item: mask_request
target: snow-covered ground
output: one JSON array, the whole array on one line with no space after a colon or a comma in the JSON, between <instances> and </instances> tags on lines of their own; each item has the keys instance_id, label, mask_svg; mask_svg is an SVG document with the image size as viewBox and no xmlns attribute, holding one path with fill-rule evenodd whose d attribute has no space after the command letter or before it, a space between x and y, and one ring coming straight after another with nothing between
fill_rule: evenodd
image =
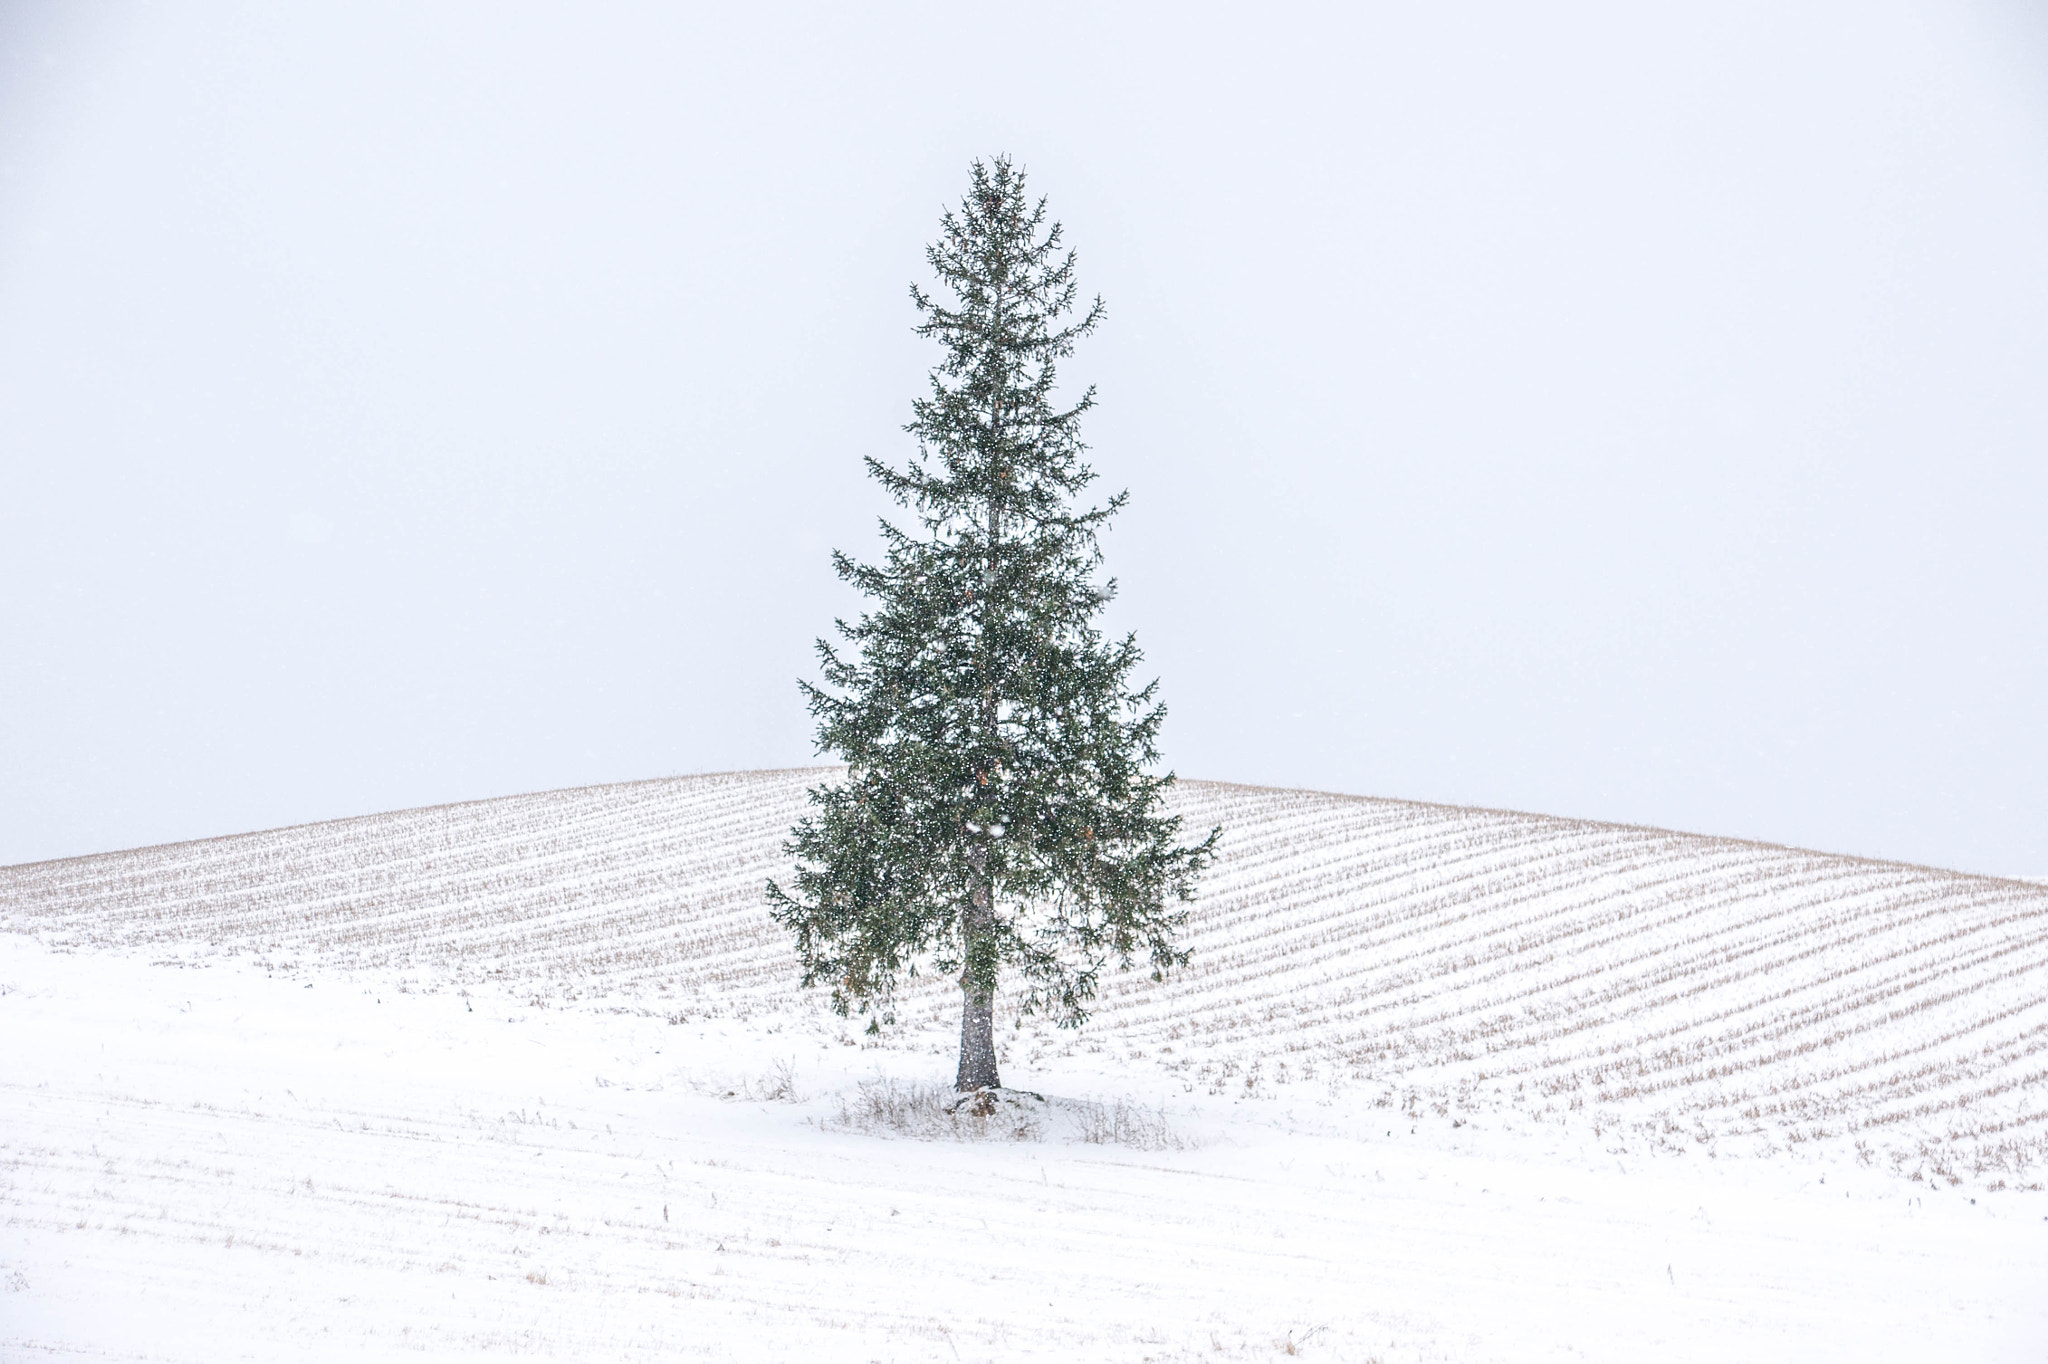
<instances>
[{"instance_id":1,"label":"snow-covered ground","mask_svg":"<svg viewBox=\"0 0 2048 1364\"><path fill-rule=\"evenodd\" d=\"M1190 820L1226 824L1226 855L1190 928L1196 967L1165 986L1125 977L1080 1034L1005 1029L1005 1079L1052 1101L1021 1141L925 1112L921 1135L898 1132L873 1112L952 1072L955 1003L941 987L913 997L903 1028L873 1040L792 990L789 954L758 902L809 773L761 773L553 793L0 871L0 1359L289 1359L529 1355L834 1360L1304 1358L1347 1360L2048 1359L2048 1200L2041 1174L2048 1002L2048 892L2025 884L1568 820L1187 783Z\"/></svg>"}]
</instances>

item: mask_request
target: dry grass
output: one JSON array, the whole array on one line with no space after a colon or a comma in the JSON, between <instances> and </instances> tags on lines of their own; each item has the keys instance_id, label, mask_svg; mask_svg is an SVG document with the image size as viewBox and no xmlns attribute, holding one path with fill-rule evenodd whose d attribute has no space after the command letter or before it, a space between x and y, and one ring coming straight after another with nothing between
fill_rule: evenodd
<instances>
[{"instance_id":1,"label":"dry grass","mask_svg":"<svg viewBox=\"0 0 2048 1364\"><path fill-rule=\"evenodd\" d=\"M964 1095L950 1087L877 1078L840 1097L838 1116L820 1123L828 1129L922 1140L1032 1142L1061 1139L1142 1150L1183 1150L1189 1144L1174 1131L1163 1109L1151 1110L1122 1098L1109 1102L1061 1099L1018 1090L986 1090Z\"/></svg>"},{"instance_id":2,"label":"dry grass","mask_svg":"<svg viewBox=\"0 0 2048 1364\"><path fill-rule=\"evenodd\" d=\"M838 1117L821 1125L834 1129L923 1140L1030 1142L1044 1139L1050 1111L1044 1099L1006 1090L963 1096L950 1087L879 1078L859 1084L851 1094L841 1096Z\"/></svg>"},{"instance_id":3,"label":"dry grass","mask_svg":"<svg viewBox=\"0 0 2048 1364\"><path fill-rule=\"evenodd\" d=\"M1184 1150L1190 1144L1177 1134L1167 1119L1164 1109L1152 1110L1120 1098L1109 1103L1083 1102L1070 1106L1078 1139L1092 1144L1121 1146L1141 1150Z\"/></svg>"}]
</instances>

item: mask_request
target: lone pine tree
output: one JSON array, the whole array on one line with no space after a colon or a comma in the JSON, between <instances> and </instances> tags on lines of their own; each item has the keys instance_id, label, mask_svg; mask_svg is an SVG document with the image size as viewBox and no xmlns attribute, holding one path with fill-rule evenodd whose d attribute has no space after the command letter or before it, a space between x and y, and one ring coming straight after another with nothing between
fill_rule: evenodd
<instances>
[{"instance_id":1,"label":"lone pine tree","mask_svg":"<svg viewBox=\"0 0 2048 1364\"><path fill-rule=\"evenodd\" d=\"M1187 846L1162 800L1174 776L1153 774L1163 712L1155 681L1133 690L1128 678L1142 657L1133 636L1107 640L1094 622L1116 587L1099 581L1098 533L1126 495L1086 508L1075 499L1094 480L1077 427L1095 392L1062 409L1054 401L1056 363L1103 318L1099 296L1076 318L1075 257L1007 157L973 165L970 190L926 254L951 303L911 288L921 335L944 349L908 427L919 449L902 470L868 458L869 471L916 520L913 530L883 520L884 559L871 565L834 552L834 569L871 601L857 623L835 622L848 650L819 640L824 685L803 684L821 751L844 759L846 778L817 786L785 849L797 860L792 885L768 884L773 915L795 935L805 985L829 984L835 1008L891 1023L896 982L924 966L959 979L964 1006L957 1086L962 1092L1000 1087L991 1024L998 977L1006 967L1022 981L1019 1009L1079 1026L1107 963L1127 969L1142 952L1157 975L1188 960L1173 938L1219 833Z\"/></svg>"}]
</instances>

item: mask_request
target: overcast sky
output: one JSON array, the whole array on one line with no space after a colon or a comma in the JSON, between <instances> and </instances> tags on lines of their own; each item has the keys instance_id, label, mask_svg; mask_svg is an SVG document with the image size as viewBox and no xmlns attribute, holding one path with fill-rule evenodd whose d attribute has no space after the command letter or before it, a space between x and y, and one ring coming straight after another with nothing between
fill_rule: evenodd
<instances>
[{"instance_id":1,"label":"overcast sky","mask_svg":"<svg viewBox=\"0 0 2048 1364\"><path fill-rule=\"evenodd\" d=\"M1136 629L1168 702L1167 757L1182 775L1618 819L2003 873L2048 873L2048 35L2035 6L1958 3L1679 6L823 6L4 6L0 37L0 864L565 785L814 761L796 681L844 597L826 556L876 547L863 455L897 458L931 351L909 334L924 245L976 156L1010 152L1062 220L1109 318L1064 373L1101 391L1089 434L1104 487L1133 493L1108 542L1120 626Z\"/></svg>"}]
</instances>

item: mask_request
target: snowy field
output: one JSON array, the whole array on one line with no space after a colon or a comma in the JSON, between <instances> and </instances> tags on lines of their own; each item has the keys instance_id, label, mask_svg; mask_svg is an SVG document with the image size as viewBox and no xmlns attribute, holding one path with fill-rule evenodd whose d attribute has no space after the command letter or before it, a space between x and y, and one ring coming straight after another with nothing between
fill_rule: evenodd
<instances>
[{"instance_id":1,"label":"snowy field","mask_svg":"<svg viewBox=\"0 0 2048 1364\"><path fill-rule=\"evenodd\" d=\"M1649 830L1414 804L1186 782L1179 799L1192 824L1225 824L1224 854L1189 927L1194 967L1170 982L1120 977L1081 1033L1003 1027L1005 1081L1046 1096L988 1121L944 1115L929 1088L953 1073L958 996L936 983L911 999L902 1028L874 1040L790 988L795 965L758 895L813 771L680 779L504 799L0 871L0 1358L177 1360L549 1357L874 1360L1319 1358L1329 1360L2048 1360L2048 887Z\"/></svg>"}]
</instances>

